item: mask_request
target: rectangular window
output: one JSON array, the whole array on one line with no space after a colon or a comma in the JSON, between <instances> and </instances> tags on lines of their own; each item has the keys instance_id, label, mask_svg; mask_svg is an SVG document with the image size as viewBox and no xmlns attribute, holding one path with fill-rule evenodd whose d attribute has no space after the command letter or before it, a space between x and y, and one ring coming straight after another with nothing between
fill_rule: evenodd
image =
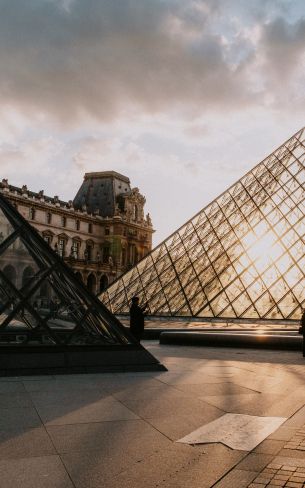
<instances>
[{"instance_id":1,"label":"rectangular window","mask_svg":"<svg viewBox=\"0 0 305 488\"><path fill-rule=\"evenodd\" d=\"M76 230L80 230L80 221L78 220L76 220Z\"/></svg>"},{"instance_id":2,"label":"rectangular window","mask_svg":"<svg viewBox=\"0 0 305 488\"><path fill-rule=\"evenodd\" d=\"M107 264L109 262L110 252L110 248L108 247L104 247L103 250L103 263Z\"/></svg>"},{"instance_id":3,"label":"rectangular window","mask_svg":"<svg viewBox=\"0 0 305 488\"><path fill-rule=\"evenodd\" d=\"M65 251L66 243L65 239L61 238L59 240L59 247L58 245L59 251L59 255L62 257L66 256L65 255Z\"/></svg>"},{"instance_id":4,"label":"rectangular window","mask_svg":"<svg viewBox=\"0 0 305 488\"><path fill-rule=\"evenodd\" d=\"M46 235L45 237L44 235L44 239L48 244L49 245L51 246L51 240L52 240L51 236Z\"/></svg>"},{"instance_id":5,"label":"rectangular window","mask_svg":"<svg viewBox=\"0 0 305 488\"><path fill-rule=\"evenodd\" d=\"M86 248L85 253L85 259L89 261L93 260L92 259L92 246L88 245Z\"/></svg>"},{"instance_id":6,"label":"rectangular window","mask_svg":"<svg viewBox=\"0 0 305 488\"><path fill-rule=\"evenodd\" d=\"M47 224L51 224L52 220L52 216L51 212L47 212L46 215L46 222Z\"/></svg>"},{"instance_id":7,"label":"rectangular window","mask_svg":"<svg viewBox=\"0 0 305 488\"><path fill-rule=\"evenodd\" d=\"M30 220L35 220L35 210L34 208L30 208L29 211L29 216Z\"/></svg>"},{"instance_id":8,"label":"rectangular window","mask_svg":"<svg viewBox=\"0 0 305 488\"><path fill-rule=\"evenodd\" d=\"M92 223L89 223L88 226L88 233L92 233Z\"/></svg>"},{"instance_id":9,"label":"rectangular window","mask_svg":"<svg viewBox=\"0 0 305 488\"><path fill-rule=\"evenodd\" d=\"M105 235L110 235L110 229L109 228L105 228Z\"/></svg>"},{"instance_id":10,"label":"rectangular window","mask_svg":"<svg viewBox=\"0 0 305 488\"><path fill-rule=\"evenodd\" d=\"M76 259L80 258L79 257L79 242L77 241L73 241L72 246L72 257Z\"/></svg>"},{"instance_id":11,"label":"rectangular window","mask_svg":"<svg viewBox=\"0 0 305 488\"><path fill-rule=\"evenodd\" d=\"M66 218L67 217L63 216L62 215L61 220L62 227L66 227Z\"/></svg>"}]
</instances>

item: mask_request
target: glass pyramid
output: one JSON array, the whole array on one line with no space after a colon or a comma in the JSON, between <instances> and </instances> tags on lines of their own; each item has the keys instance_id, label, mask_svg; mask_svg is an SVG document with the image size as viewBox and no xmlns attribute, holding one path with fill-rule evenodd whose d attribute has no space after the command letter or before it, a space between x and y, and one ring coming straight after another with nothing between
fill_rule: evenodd
<instances>
[{"instance_id":1,"label":"glass pyramid","mask_svg":"<svg viewBox=\"0 0 305 488\"><path fill-rule=\"evenodd\" d=\"M298 319L305 302L305 246L304 241L305 215L305 133L303 128L232 186L159 245L139 263L110 286L101 297L105 304L115 313L127 313L132 295L138 295L143 302L148 301L150 315L268 319Z\"/></svg>"},{"instance_id":2,"label":"glass pyramid","mask_svg":"<svg viewBox=\"0 0 305 488\"><path fill-rule=\"evenodd\" d=\"M32 369L42 364L46 367L70 368L103 366L104 369L163 369L157 360L140 345L103 304L82 285L73 272L5 198L0 194L0 375L7 369L13 369L18 366L14 362L19 362L19 367ZM36 355L34 360L24 355L34 351ZM58 358L49 356L52 352L58 353Z\"/></svg>"}]
</instances>

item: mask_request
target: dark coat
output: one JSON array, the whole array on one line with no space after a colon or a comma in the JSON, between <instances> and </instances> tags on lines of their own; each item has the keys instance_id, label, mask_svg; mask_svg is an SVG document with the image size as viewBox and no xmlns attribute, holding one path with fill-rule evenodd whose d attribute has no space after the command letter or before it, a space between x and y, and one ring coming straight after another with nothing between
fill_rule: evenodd
<instances>
[{"instance_id":1,"label":"dark coat","mask_svg":"<svg viewBox=\"0 0 305 488\"><path fill-rule=\"evenodd\" d=\"M305 335L305 312L303 312L300 322L299 334L300 333L302 333L304 337Z\"/></svg>"},{"instance_id":2,"label":"dark coat","mask_svg":"<svg viewBox=\"0 0 305 488\"><path fill-rule=\"evenodd\" d=\"M144 311L146 307L141 307L138 305L134 303L133 302L130 308L130 330L133 335L139 340L140 340L144 330Z\"/></svg>"}]
</instances>

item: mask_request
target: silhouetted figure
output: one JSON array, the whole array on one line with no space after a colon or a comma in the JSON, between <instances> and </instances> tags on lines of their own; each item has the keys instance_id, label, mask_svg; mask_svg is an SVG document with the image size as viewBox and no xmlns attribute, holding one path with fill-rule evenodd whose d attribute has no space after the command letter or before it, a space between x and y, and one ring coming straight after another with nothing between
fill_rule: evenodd
<instances>
[{"instance_id":1,"label":"silhouetted figure","mask_svg":"<svg viewBox=\"0 0 305 488\"><path fill-rule=\"evenodd\" d=\"M301 333L303 336L303 355L305 358L305 309L303 309L303 312L300 320L300 324L299 333Z\"/></svg>"},{"instance_id":2,"label":"silhouetted figure","mask_svg":"<svg viewBox=\"0 0 305 488\"><path fill-rule=\"evenodd\" d=\"M132 299L132 303L130 309L130 331L135 338L140 342L141 339L144 331L144 316L145 316L144 312L147 307L147 303L142 307L139 306L139 297L134 296Z\"/></svg>"},{"instance_id":3,"label":"silhouetted figure","mask_svg":"<svg viewBox=\"0 0 305 488\"><path fill-rule=\"evenodd\" d=\"M305 326L305 309L303 309L302 314L299 325L299 334L303 334L304 332L303 333Z\"/></svg>"}]
</instances>

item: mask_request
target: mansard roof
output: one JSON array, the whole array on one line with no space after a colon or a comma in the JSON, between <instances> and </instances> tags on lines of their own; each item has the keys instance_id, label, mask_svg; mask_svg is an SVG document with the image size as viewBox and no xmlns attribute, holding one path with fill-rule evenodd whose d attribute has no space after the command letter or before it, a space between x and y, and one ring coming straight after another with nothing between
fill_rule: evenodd
<instances>
[{"instance_id":1,"label":"mansard roof","mask_svg":"<svg viewBox=\"0 0 305 488\"><path fill-rule=\"evenodd\" d=\"M103 217L111 217L115 215L117 200L119 195L126 194L131 191L129 178L114 171L107 171L103 172L85 173L84 180L73 202L75 208L81 209L85 207L90 213L97 214Z\"/></svg>"}]
</instances>

